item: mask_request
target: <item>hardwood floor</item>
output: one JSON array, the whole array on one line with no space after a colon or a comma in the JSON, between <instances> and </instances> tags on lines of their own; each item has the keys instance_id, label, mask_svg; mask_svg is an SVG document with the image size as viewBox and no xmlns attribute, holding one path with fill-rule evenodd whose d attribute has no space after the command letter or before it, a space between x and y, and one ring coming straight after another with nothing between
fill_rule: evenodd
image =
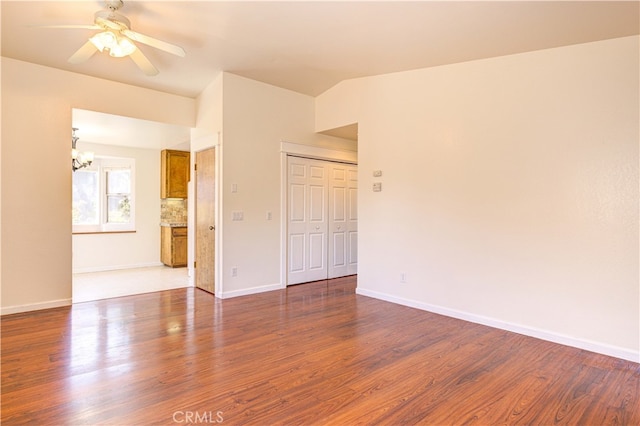
<instances>
[{"instance_id":1,"label":"hardwood floor","mask_svg":"<svg viewBox=\"0 0 640 426\"><path fill-rule=\"evenodd\" d=\"M69 307L2 317L1 424L68 425L121 424L130 425L216 423L239 425L410 425L513 424L640 425L640 365L354 294L354 277L290 287L285 290L223 300L197 289L179 289L79 304Z\"/></svg>"}]
</instances>

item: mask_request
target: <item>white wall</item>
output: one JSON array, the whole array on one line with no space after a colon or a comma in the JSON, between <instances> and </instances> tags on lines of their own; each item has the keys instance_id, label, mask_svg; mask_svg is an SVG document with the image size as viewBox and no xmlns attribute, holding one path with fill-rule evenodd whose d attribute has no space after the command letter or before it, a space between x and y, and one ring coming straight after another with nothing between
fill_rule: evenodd
<instances>
[{"instance_id":1,"label":"white wall","mask_svg":"<svg viewBox=\"0 0 640 426\"><path fill-rule=\"evenodd\" d=\"M73 273L161 265L160 258L160 150L135 148L97 144L79 141L78 148L83 151L93 151L96 156L106 156L132 158L135 160L135 215L136 233L74 234L72 238L73 260Z\"/></svg>"},{"instance_id":2,"label":"white wall","mask_svg":"<svg viewBox=\"0 0 640 426\"><path fill-rule=\"evenodd\" d=\"M321 95L315 98L316 111L315 118L315 130L319 132L341 127L358 122L360 115L361 95L366 79L354 79L342 81Z\"/></svg>"},{"instance_id":3,"label":"white wall","mask_svg":"<svg viewBox=\"0 0 640 426\"><path fill-rule=\"evenodd\" d=\"M280 275L281 235L281 167L281 140L326 148L355 150L355 142L321 135L314 134L315 98L227 73L223 76L222 181L220 198L222 202L221 218L218 222L222 229L222 244L224 248L221 267L222 293L220 298L279 288L284 284ZM244 215L244 221L231 221L233 211L241 211ZM231 277L231 270L235 266L238 271L237 277ZM231 193L231 186L235 183L238 189L237 193ZM266 217L268 211L272 212L273 219L269 221Z\"/></svg>"},{"instance_id":4,"label":"white wall","mask_svg":"<svg viewBox=\"0 0 640 426\"><path fill-rule=\"evenodd\" d=\"M369 78L357 82L359 105L359 265L358 292L369 295L638 361L640 326L638 258L639 37L631 37ZM371 192L372 170L383 170L382 193ZM321 118L332 105L318 101ZM406 273L407 283L400 283L401 272Z\"/></svg>"},{"instance_id":5,"label":"white wall","mask_svg":"<svg viewBox=\"0 0 640 426\"><path fill-rule=\"evenodd\" d=\"M191 145L192 151L196 151L212 147L217 143L217 135L222 129L223 107L222 101L223 93L222 81L223 79L223 73L221 72L214 77L211 82L196 99L197 105L197 112L196 127L192 131L192 140Z\"/></svg>"},{"instance_id":6,"label":"white wall","mask_svg":"<svg viewBox=\"0 0 640 426\"><path fill-rule=\"evenodd\" d=\"M195 126L195 100L36 65L2 57L2 112L2 153L1 157L2 237L1 306L4 313L70 304L72 267L70 137L72 107L191 127Z\"/></svg>"}]
</instances>

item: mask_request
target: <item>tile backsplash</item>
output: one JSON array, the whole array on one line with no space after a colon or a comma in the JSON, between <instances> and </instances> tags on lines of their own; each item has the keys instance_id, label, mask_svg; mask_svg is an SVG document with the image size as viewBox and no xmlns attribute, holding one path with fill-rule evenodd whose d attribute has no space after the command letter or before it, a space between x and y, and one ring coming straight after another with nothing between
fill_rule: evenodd
<instances>
[{"instance_id":1,"label":"tile backsplash","mask_svg":"<svg viewBox=\"0 0 640 426\"><path fill-rule=\"evenodd\" d=\"M187 199L161 199L161 222L168 223L187 223Z\"/></svg>"}]
</instances>

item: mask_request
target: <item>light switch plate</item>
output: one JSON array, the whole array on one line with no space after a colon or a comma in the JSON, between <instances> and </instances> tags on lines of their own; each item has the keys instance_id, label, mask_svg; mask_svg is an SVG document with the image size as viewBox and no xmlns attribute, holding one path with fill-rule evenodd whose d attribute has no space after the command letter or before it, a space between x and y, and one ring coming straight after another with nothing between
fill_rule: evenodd
<instances>
[{"instance_id":1,"label":"light switch plate","mask_svg":"<svg viewBox=\"0 0 640 426\"><path fill-rule=\"evenodd\" d=\"M380 170L376 170L374 171L373 172L373 177L381 177L382 175L382 171Z\"/></svg>"},{"instance_id":2,"label":"light switch plate","mask_svg":"<svg viewBox=\"0 0 640 426\"><path fill-rule=\"evenodd\" d=\"M380 182L377 182L373 183L373 192L381 192L382 189L381 185L383 184Z\"/></svg>"}]
</instances>

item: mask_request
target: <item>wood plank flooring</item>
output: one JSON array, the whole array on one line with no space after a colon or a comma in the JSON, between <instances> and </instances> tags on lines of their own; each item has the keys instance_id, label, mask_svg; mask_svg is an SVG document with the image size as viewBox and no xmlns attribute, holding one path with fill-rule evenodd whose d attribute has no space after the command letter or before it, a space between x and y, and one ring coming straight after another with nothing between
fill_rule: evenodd
<instances>
[{"instance_id":1,"label":"wood plank flooring","mask_svg":"<svg viewBox=\"0 0 640 426\"><path fill-rule=\"evenodd\" d=\"M285 290L223 300L194 288L174 290L78 304L68 307L2 317L1 424L66 425L116 424L120 425L181 424L278 425L426 425L499 424L640 425L640 364L633 363L381 301L355 294L355 277L294 286Z\"/></svg>"}]
</instances>

